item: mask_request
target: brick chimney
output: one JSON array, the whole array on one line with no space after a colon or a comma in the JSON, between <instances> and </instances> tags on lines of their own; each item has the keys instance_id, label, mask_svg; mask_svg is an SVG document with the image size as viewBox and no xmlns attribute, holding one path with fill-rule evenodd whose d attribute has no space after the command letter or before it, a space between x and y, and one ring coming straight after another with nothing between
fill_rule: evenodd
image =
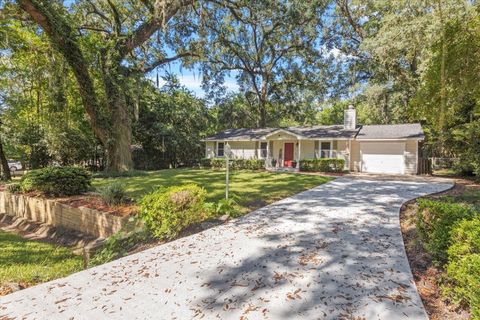
<instances>
[{"instance_id":1,"label":"brick chimney","mask_svg":"<svg viewBox=\"0 0 480 320\"><path fill-rule=\"evenodd\" d=\"M354 130L356 127L356 111L353 105L349 105L347 109L345 110L344 111L344 129L350 130Z\"/></svg>"}]
</instances>

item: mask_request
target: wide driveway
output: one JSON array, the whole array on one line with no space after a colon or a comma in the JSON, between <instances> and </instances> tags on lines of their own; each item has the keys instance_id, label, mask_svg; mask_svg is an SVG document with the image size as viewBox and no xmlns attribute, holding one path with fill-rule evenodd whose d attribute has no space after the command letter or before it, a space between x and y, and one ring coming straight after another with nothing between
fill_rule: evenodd
<instances>
[{"instance_id":1,"label":"wide driveway","mask_svg":"<svg viewBox=\"0 0 480 320\"><path fill-rule=\"evenodd\" d=\"M425 180L405 181L359 177L343 177L258 210L240 219L176 241L94 268L54 281L11 294L0 299L0 318L45 319L426 319L426 314L415 287L406 257L399 225L399 210L403 202L416 197L449 189L452 184Z\"/></svg>"}]
</instances>

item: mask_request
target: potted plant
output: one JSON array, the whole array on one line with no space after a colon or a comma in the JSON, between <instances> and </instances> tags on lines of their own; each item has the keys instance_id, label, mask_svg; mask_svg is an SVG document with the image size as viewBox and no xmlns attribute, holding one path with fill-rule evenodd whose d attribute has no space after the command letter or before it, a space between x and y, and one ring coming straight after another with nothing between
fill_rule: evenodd
<instances>
[{"instance_id":1,"label":"potted plant","mask_svg":"<svg viewBox=\"0 0 480 320\"><path fill-rule=\"evenodd\" d=\"M276 159L272 159L272 167L276 167L277 161Z\"/></svg>"},{"instance_id":2,"label":"potted plant","mask_svg":"<svg viewBox=\"0 0 480 320\"><path fill-rule=\"evenodd\" d=\"M296 168L297 166L297 162L298 161L294 160L290 163L292 164L292 168Z\"/></svg>"}]
</instances>

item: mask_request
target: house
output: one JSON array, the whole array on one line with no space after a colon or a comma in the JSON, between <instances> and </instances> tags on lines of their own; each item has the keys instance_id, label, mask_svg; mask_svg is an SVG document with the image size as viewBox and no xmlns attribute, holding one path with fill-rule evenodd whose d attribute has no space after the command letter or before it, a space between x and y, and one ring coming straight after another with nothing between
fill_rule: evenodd
<instances>
[{"instance_id":1,"label":"house","mask_svg":"<svg viewBox=\"0 0 480 320\"><path fill-rule=\"evenodd\" d=\"M203 140L206 145L206 158L224 157L226 143L230 148L232 158L255 159L265 159L266 168L290 168L294 165L299 166L299 160L317 158L341 158L345 160L345 169L356 172L399 174L417 174L418 170L419 146L424 139L424 134L420 123L408 124L382 125L356 125L356 110L352 105L344 111L344 125L316 126L304 126L280 128L238 129L225 130Z\"/></svg>"}]
</instances>

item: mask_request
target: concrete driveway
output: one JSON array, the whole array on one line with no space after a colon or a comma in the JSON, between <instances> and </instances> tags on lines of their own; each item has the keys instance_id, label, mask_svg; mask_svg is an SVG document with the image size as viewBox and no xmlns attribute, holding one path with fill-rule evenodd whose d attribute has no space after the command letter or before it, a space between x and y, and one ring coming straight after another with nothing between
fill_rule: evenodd
<instances>
[{"instance_id":1,"label":"concrete driveway","mask_svg":"<svg viewBox=\"0 0 480 320\"><path fill-rule=\"evenodd\" d=\"M445 190L451 187L451 183L421 180L403 181L362 177L343 177L258 210L236 221L94 268L54 281L11 294L0 299L0 317L24 319L355 319L427 319L426 314L416 290L406 257L399 227L399 210L402 203L416 197Z\"/></svg>"}]
</instances>

